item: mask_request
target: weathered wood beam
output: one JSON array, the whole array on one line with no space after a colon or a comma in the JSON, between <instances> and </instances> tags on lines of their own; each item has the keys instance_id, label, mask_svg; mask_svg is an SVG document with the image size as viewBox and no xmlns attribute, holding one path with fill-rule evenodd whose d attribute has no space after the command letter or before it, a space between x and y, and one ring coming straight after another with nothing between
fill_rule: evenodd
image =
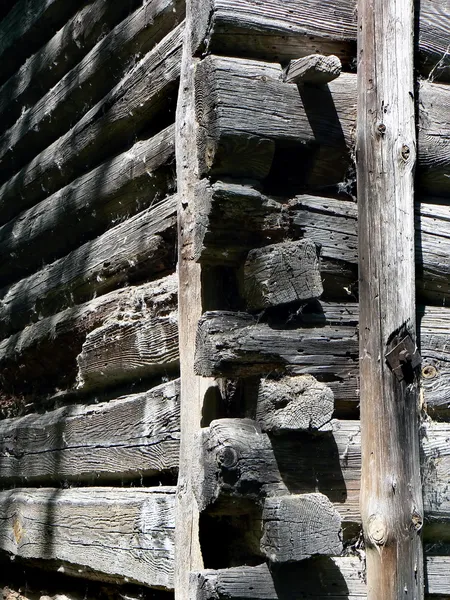
<instances>
[{"instance_id":1,"label":"weathered wood beam","mask_svg":"<svg viewBox=\"0 0 450 600\"><path fill-rule=\"evenodd\" d=\"M241 293L246 302L249 309L259 309L297 301L306 301L320 297L323 292L319 261L319 249L312 240L304 239L303 240L269 245L249 252L242 270L242 275L240 283Z\"/></svg>"},{"instance_id":2,"label":"weathered wood beam","mask_svg":"<svg viewBox=\"0 0 450 600\"><path fill-rule=\"evenodd\" d=\"M284 80L288 83L294 83L298 85L305 84L327 84L335 79L341 74L342 66L340 59L334 55L326 56L318 54L313 54L302 58L291 61L285 71Z\"/></svg>"},{"instance_id":3,"label":"weathered wood beam","mask_svg":"<svg viewBox=\"0 0 450 600\"><path fill-rule=\"evenodd\" d=\"M424 518L420 464L419 431L421 408L419 368L422 360L416 348L424 341L416 333L414 207L416 149L424 140L423 129L416 137L414 57L414 0L358 0L357 131L356 155L358 202L359 330L361 445L362 458L360 507L366 555L368 600L412 598L419 600L424 597L424 567L421 534ZM423 158L419 150L418 165L424 167Z\"/></svg>"},{"instance_id":4,"label":"weathered wood beam","mask_svg":"<svg viewBox=\"0 0 450 600\"><path fill-rule=\"evenodd\" d=\"M76 357L80 352L88 334L108 321L120 320L128 315L134 315L135 319L155 318L176 313L178 284L175 274L160 280L142 285L113 291L87 302L41 320L31 325L20 332L0 342L1 388L4 394L26 394L33 393L33 399L41 394L53 393L58 389L74 387L78 373Z\"/></svg>"},{"instance_id":5,"label":"weathered wood beam","mask_svg":"<svg viewBox=\"0 0 450 600\"><path fill-rule=\"evenodd\" d=\"M75 405L58 409L43 415L33 414L20 418L0 421L0 477L3 486L56 482L82 482L119 481L153 475L178 468L179 450L179 379L153 388L143 393L131 395L105 403L85 406Z\"/></svg>"},{"instance_id":6,"label":"weathered wood beam","mask_svg":"<svg viewBox=\"0 0 450 600\"><path fill-rule=\"evenodd\" d=\"M327 497L319 493L298 495L290 495L267 498L264 503L262 514L262 526L261 551L271 562L277 564L304 560L316 555L335 556L340 554L343 548L341 526L341 518Z\"/></svg>"},{"instance_id":7,"label":"weathered wood beam","mask_svg":"<svg viewBox=\"0 0 450 600\"><path fill-rule=\"evenodd\" d=\"M190 579L190 600L276 600L286 600L294 596L313 598L317 600L365 600L367 596L364 562L357 556L349 557L315 558L293 565L285 565L276 570L270 570L266 564L254 567L247 566L216 570L208 570L192 573ZM450 586L447 575L450 567L450 558L446 556L429 556L426 560L426 591L425 598L430 598L435 596L444 597L450 593Z\"/></svg>"},{"instance_id":8,"label":"weathered wood beam","mask_svg":"<svg viewBox=\"0 0 450 600\"><path fill-rule=\"evenodd\" d=\"M15 4L7 15L0 23L0 82L2 82L18 69L23 61L34 52L54 34L75 12L79 7L79 3L75 0L48 0L44 2L37 0L20 0Z\"/></svg>"},{"instance_id":9,"label":"weathered wood beam","mask_svg":"<svg viewBox=\"0 0 450 600\"><path fill-rule=\"evenodd\" d=\"M144 272L147 279L160 273L170 270L174 267L173 240L176 217L176 199L172 196L172 200L146 210L116 226L94 240L86 243L66 256L52 263L38 272L0 291L0 317L2 321L0 328L0 334L4 337L21 329L30 323L55 313L69 306L87 301L97 295L107 292L122 284L142 279Z\"/></svg>"},{"instance_id":10,"label":"weathered wood beam","mask_svg":"<svg viewBox=\"0 0 450 600\"><path fill-rule=\"evenodd\" d=\"M309 375L300 375L295 377L284 377L278 380L264 378L259 382L255 418L263 431L271 433L309 431L330 431L334 406L334 395L330 388Z\"/></svg>"},{"instance_id":11,"label":"weathered wood beam","mask_svg":"<svg viewBox=\"0 0 450 600\"><path fill-rule=\"evenodd\" d=\"M273 372L302 374L306 373L325 378L335 395L335 399L339 400L342 386L344 394L343 399L358 399L358 383L357 336L358 308L356 304L332 304L322 303L320 308L313 309L311 313L304 311L290 329L275 329L264 323L257 323L256 318L246 313L237 313L214 311L205 314L200 322L196 353L196 370L206 376L239 378L251 375L261 375ZM420 329L424 399L427 404L434 407L444 409L448 406L450 395L450 355L448 347L448 330L450 322L450 310L442 307L430 307L419 308L418 314Z\"/></svg>"},{"instance_id":12,"label":"weathered wood beam","mask_svg":"<svg viewBox=\"0 0 450 600\"><path fill-rule=\"evenodd\" d=\"M137 319L135 314L114 320L109 320L103 325L87 334L77 361L79 367L77 388L87 390L111 387L127 381L136 381L142 378L176 372L179 365L179 347L177 313L164 317L150 317L144 314L143 318Z\"/></svg>"},{"instance_id":13,"label":"weathered wood beam","mask_svg":"<svg viewBox=\"0 0 450 600\"><path fill-rule=\"evenodd\" d=\"M6 81L0 89L0 116L4 130L11 126L21 114L23 107L28 108L34 104L72 68L76 65L91 48L117 24L125 18L132 9L136 8L140 0L132 0L132 2L111 4L106 0L95 0L84 6L41 48L22 65L19 70Z\"/></svg>"},{"instance_id":14,"label":"weathered wood beam","mask_svg":"<svg viewBox=\"0 0 450 600\"><path fill-rule=\"evenodd\" d=\"M249 510L245 501L261 502L267 497L275 498L289 493L299 495L318 491L330 499L341 516L345 528L352 524L361 524L359 505L361 462L361 440L360 423L356 421L334 420L332 432L316 435L306 432L288 435L269 435L262 433L259 423L249 419L222 419L211 422L210 427L202 429L198 437L198 452L200 467L195 489L202 511L206 508L219 514L232 514L236 509L236 498L240 501L239 510ZM428 540L448 540L450 536L450 499L448 495L448 483L450 471L450 451L447 441L450 429L449 423L428 423L423 425L421 432L421 465L424 484L423 492L426 519L425 534Z\"/></svg>"},{"instance_id":15,"label":"weathered wood beam","mask_svg":"<svg viewBox=\"0 0 450 600\"><path fill-rule=\"evenodd\" d=\"M195 0L195 16L193 32L193 44L198 53L210 52L228 55L239 55L284 62L314 53L337 54L347 66L356 55L357 20L356 15L356 0L344 0L333 6L323 4L320 0L310 0L307 4L288 2L284 0L265 0L264 4L256 5L250 0L244 0L237 3L233 0ZM448 0L438 3L428 0L423 0L417 10L418 34L417 46L419 67L423 75L428 75L431 70L434 77L450 81L450 58L448 54L449 7Z\"/></svg>"},{"instance_id":16,"label":"weathered wood beam","mask_svg":"<svg viewBox=\"0 0 450 600\"><path fill-rule=\"evenodd\" d=\"M251 60L210 56L200 62L196 76L196 107L201 133L198 142L201 174L264 179L271 170L275 147L288 147L297 151L303 167L298 183L317 189L336 186L345 180L348 169L353 165L356 119L356 75L344 73L327 86L305 86L301 88L281 82L282 70L280 65ZM448 195L450 191L448 175L450 159L450 151L445 145L445 140L450 134L450 123L447 110L450 94L450 86L422 82L419 93L418 184L426 195Z\"/></svg>"},{"instance_id":17,"label":"weathered wood beam","mask_svg":"<svg viewBox=\"0 0 450 600\"><path fill-rule=\"evenodd\" d=\"M169 34L137 64L127 77L81 118L74 127L38 155L0 188L0 222L6 222L22 211L53 193L92 167L123 149L124 144L133 142L136 134L143 128L148 128L156 116L168 112L171 94L176 92L180 69L180 64L183 29L181 24Z\"/></svg>"},{"instance_id":18,"label":"weathered wood beam","mask_svg":"<svg viewBox=\"0 0 450 600\"><path fill-rule=\"evenodd\" d=\"M198 209L194 238L196 258L204 264L239 266L250 249L270 243L283 241L287 236L294 237L304 236L321 245L321 268L326 294L345 299L353 292L357 298L357 204L349 200L303 195L290 199L270 197L251 187L237 184L218 182L211 184L206 180L197 185L196 200ZM438 199L423 198L416 202L416 269L419 298L424 302L441 303L450 295L450 267L448 259L450 252L450 208Z\"/></svg>"},{"instance_id":19,"label":"weathered wood beam","mask_svg":"<svg viewBox=\"0 0 450 600\"><path fill-rule=\"evenodd\" d=\"M0 493L0 502L2 521L0 525L0 549L11 556L34 561L55 561L54 566L69 574L90 578L142 583L148 586L173 589L173 553L175 488L170 487L140 488L74 488L67 490L43 488L39 489L16 489Z\"/></svg>"},{"instance_id":20,"label":"weathered wood beam","mask_svg":"<svg viewBox=\"0 0 450 600\"><path fill-rule=\"evenodd\" d=\"M157 0L145 4L123 21L109 34L105 37L68 73L33 106L24 112L13 126L0 137L0 180L4 181L76 124L90 108L100 101L116 84L123 88L122 78L136 64L136 55L145 56L184 18L184 3L180 0ZM129 113L138 107L129 106ZM111 106L111 96L105 105Z\"/></svg>"},{"instance_id":21,"label":"weathered wood beam","mask_svg":"<svg viewBox=\"0 0 450 600\"><path fill-rule=\"evenodd\" d=\"M148 140L138 142L130 149L70 183L70 184L0 227L0 282L2 286L27 275L45 262L50 262L68 253L95 236L103 233L110 224L131 216L150 205L156 208L157 203L171 203L175 206L174 199L163 196L174 191L175 185L173 168L174 154L174 126L170 126Z\"/></svg>"}]
</instances>

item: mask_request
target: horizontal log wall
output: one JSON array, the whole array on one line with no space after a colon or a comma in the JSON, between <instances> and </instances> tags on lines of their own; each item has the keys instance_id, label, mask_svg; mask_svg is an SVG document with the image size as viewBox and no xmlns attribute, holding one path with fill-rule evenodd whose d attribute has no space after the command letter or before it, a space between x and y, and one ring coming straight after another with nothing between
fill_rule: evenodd
<instances>
[{"instance_id":1,"label":"horizontal log wall","mask_svg":"<svg viewBox=\"0 0 450 600\"><path fill-rule=\"evenodd\" d=\"M173 599L175 486L179 462L180 426L176 251L176 182L174 127L185 10L184 0L131 0L115 3L103 0L65 1L21 0L0 16L0 119L0 310L5 318L0 334L0 488L0 570L13 559L24 583L30 575L36 593L44 595L46 571L109 583L108 590L84 585L82 596ZM1 582L4 595L19 593L11 568ZM62 576L60 591L75 600L78 586Z\"/></svg>"}]
</instances>

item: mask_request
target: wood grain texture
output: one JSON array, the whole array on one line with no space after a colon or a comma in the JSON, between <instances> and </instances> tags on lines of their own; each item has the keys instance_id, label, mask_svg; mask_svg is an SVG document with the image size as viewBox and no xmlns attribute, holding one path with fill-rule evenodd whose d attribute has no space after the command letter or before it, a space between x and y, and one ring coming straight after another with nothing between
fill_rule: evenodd
<instances>
[{"instance_id":1,"label":"wood grain texture","mask_svg":"<svg viewBox=\"0 0 450 600\"><path fill-rule=\"evenodd\" d=\"M174 203L174 199L166 196L175 189L174 158L174 126L170 126L151 138L138 142L130 149L75 180L0 228L0 282L2 286L27 275L45 262L51 262L105 231L110 226L150 206L156 211L158 204Z\"/></svg>"},{"instance_id":2,"label":"wood grain texture","mask_svg":"<svg viewBox=\"0 0 450 600\"><path fill-rule=\"evenodd\" d=\"M290 199L265 195L253 187L232 183L217 182L213 184L201 182L196 191L197 215L194 240L196 258L204 264L238 266L251 248L282 241L287 237L295 238L306 237L321 245L321 270L326 293L335 298L349 299L350 293L357 297L357 205L350 200L307 195L300 195ZM424 197L416 201L415 232L417 294L421 302L445 303L450 293L449 283L450 267L447 258L450 253L450 237L449 233L450 209L441 199Z\"/></svg>"},{"instance_id":3,"label":"wood grain texture","mask_svg":"<svg viewBox=\"0 0 450 600\"><path fill-rule=\"evenodd\" d=\"M150 208L111 229L91 242L87 242L66 256L56 261L34 274L0 291L0 314L3 321L0 327L0 334L4 337L17 331L29 324L75 304L84 302L102 293L108 292L122 284L139 280L144 276L148 278L172 269L174 265L173 246L173 238L176 219L174 202L169 201L154 208Z\"/></svg>"},{"instance_id":4,"label":"wood grain texture","mask_svg":"<svg viewBox=\"0 0 450 600\"><path fill-rule=\"evenodd\" d=\"M10 337L0 342L1 388L4 393L33 393L34 397L44 394L55 393L58 389L71 388L75 385L78 369L76 359L88 334L108 321L118 320L132 316L136 319L162 317L176 312L178 284L175 274L162 279L139 286L132 286L110 292L92 300L41 320Z\"/></svg>"},{"instance_id":5,"label":"wood grain texture","mask_svg":"<svg viewBox=\"0 0 450 600\"><path fill-rule=\"evenodd\" d=\"M142 393L120 398L107 403L84 406L69 406L41 415L33 414L20 418L0 421L0 477L4 487L19 483L30 485L52 482L83 482L120 481L145 476L153 476L164 471L177 469L179 456L179 379L161 385Z\"/></svg>"},{"instance_id":6,"label":"wood grain texture","mask_svg":"<svg viewBox=\"0 0 450 600\"><path fill-rule=\"evenodd\" d=\"M305 431L330 431L334 405L334 395L330 388L309 375L300 375L295 377L284 377L278 380L263 378L260 382L258 388L257 405L255 418L263 430L270 433Z\"/></svg>"},{"instance_id":7,"label":"wood grain texture","mask_svg":"<svg viewBox=\"0 0 450 600\"><path fill-rule=\"evenodd\" d=\"M181 0L154 0L145 4L116 26L113 31L103 39L70 71L33 106L23 112L15 124L0 137L0 181L6 180L58 138L67 132L96 104L115 86L124 87L122 80L129 77L128 73L135 66L137 57L145 56L174 28L184 19ZM133 112L138 106L129 106L129 112Z\"/></svg>"},{"instance_id":8,"label":"wood grain texture","mask_svg":"<svg viewBox=\"0 0 450 600\"><path fill-rule=\"evenodd\" d=\"M251 250L248 254L243 268L240 284L241 293L249 309L259 309L297 301L306 301L320 297L323 292L319 261L319 249L309 238L298 241L269 245L259 249Z\"/></svg>"},{"instance_id":9,"label":"wood grain texture","mask_svg":"<svg viewBox=\"0 0 450 600\"><path fill-rule=\"evenodd\" d=\"M292 315L292 322L289 329L272 328L269 324L259 322L250 314L215 311L207 312L200 322L196 353L196 369L203 374L235 378L255 374L259 375L273 373L313 374L319 379L323 378L334 392L335 400L357 400L359 396L357 342L358 304L354 303L344 304L322 302L319 308L304 311L299 315ZM422 365L422 378L425 402L431 407L440 408L445 416L449 400L449 356L447 340L450 317L450 309L429 306L424 309L419 307L418 315L420 330Z\"/></svg>"},{"instance_id":10,"label":"wood grain texture","mask_svg":"<svg viewBox=\"0 0 450 600\"><path fill-rule=\"evenodd\" d=\"M131 145L139 131L152 125L157 129L157 125L153 120L157 115L166 114L169 108L171 95L175 92L179 75L183 26L181 24L165 37L154 49L144 56L123 80L81 118L73 128L39 154L0 188L0 222L6 222L23 210L42 200L85 172L99 164L107 158L121 151L126 141Z\"/></svg>"},{"instance_id":11,"label":"wood grain texture","mask_svg":"<svg viewBox=\"0 0 450 600\"><path fill-rule=\"evenodd\" d=\"M43 2L39 0L19 0L11 9L0 23L0 57L1 61L0 72L0 82L2 82L16 71L24 60L33 53L44 43L56 33L76 11L80 4L75 0L47 0Z\"/></svg>"},{"instance_id":12,"label":"wood grain texture","mask_svg":"<svg viewBox=\"0 0 450 600\"><path fill-rule=\"evenodd\" d=\"M211 52L228 55L237 55L284 62L314 53L337 54L347 66L356 55L357 20L355 0L345 0L331 5L315 0L299 3L294 0L266 0L261 6L249 0L195 0L194 8L196 17L193 32L194 45L198 53ZM450 7L447 0L439 2L425 0L417 8L416 20L418 24L417 55L418 66L422 74L436 77L446 81L450 81L450 58L448 54L448 38Z\"/></svg>"},{"instance_id":13,"label":"wood grain texture","mask_svg":"<svg viewBox=\"0 0 450 600\"><path fill-rule=\"evenodd\" d=\"M176 313L165 317L149 317L145 315L141 320L134 317L110 320L89 333L77 358L79 370L77 387L86 390L110 387L129 381L137 381L141 378L174 373L179 366L178 322Z\"/></svg>"},{"instance_id":14,"label":"wood grain texture","mask_svg":"<svg viewBox=\"0 0 450 600\"><path fill-rule=\"evenodd\" d=\"M341 518L327 497L319 493L298 495L289 495L270 498L265 499L262 514L262 526L261 551L271 562L276 564L299 561L318 555L333 556L339 555L343 550L341 531Z\"/></svg>"},{"instance_id":15,"label":"wood grain texture","mask_svg":"<svg viewBox=\"0 0 450 600\"><path fill-rule=\"evenodd\" d=\"M201 571L192 573L190 580L191 600L289 600L294 597L305 597L317 600L366 600L367 596L364 561L357 556L329 558L313 558L294 565L286 565L277 570L270 570L266 564L253 567L245 566L226 569ZM444 598L450 591L450 587L446 576L450 563L449 557L439 557L431 556L426 559L427 581L425 599L437 596Z\"/></svg>"},{"instance_id":16,"label":"wood grain texture","mask_svg":"<svg viewBox=\"0 0 450 600\"><path fill-rule=\"evenodd\" d=\"M16 489L0 493L0 503L3 517L0 529L0 549L15 557L32 560L53 561L65 571L79 576L121 581L132 581L155 587L171 589L173 584L174 490L170 487L140 488L84 488L64 490L47 488L35 489Z\"/></svg>"},{"instance_id":17,"label":"wood grain texture","mask_svg":"<svg viewBox=\"0 0 450 600\"><path fill-rule=\"evenodd\" d=\"M299 495L319 492L328 497L342 518L345 533L347 529L353 536L356 530L349 525L361 523L359 500L361 481L361 433L360 422L355 420L333 420L332 431L316 435L306 432L284 435L269 435L262 433L258 423L250 419L220 419L212 422L210 427L202 429L198 437L201 468L197 480L196 494L202 503L201 508L221 514L234 514L238 500L240 513L252 510L247 501L262 502L266 497L275 498L289 494ZM425 513L425 538L430 541L448 540L450 535L450 502L448 494L448 480L450 468L450 452L447 440L450 428L448 423L434 423L430 421L421 427L421 466L424 485L423 489Z\"/></svg>"},{"instance_id":18,"label":"wood grain texture","mask_svg":"<svg viewBox=\"0 0 450 600\"><path fill-rule=\"evenodd\" d=\"M407 336L414 350L421 341L416 335L414 206L416 147L420 147L418 163L423 165L423 129L416 135L414 56L414 0L358 0L357 129L356 161L358 196L359 343L361 443L362 462L360 506L366 553L368 600L383 598L412 598L420 600L424 597L424 569L421 533L424 517L420 463L419 429L421 414L418 366L409 361L396 372L389 360L390 352L395 358L399 343Z\"/></svg>"},{"instance_id":19,"label":"wood grain texture","mask_svg":"<svg viewBox=\"0 0 450 600\"><path fill-rule=\"evenodd\" d=\"M284 78L287 83L304 84L326 84L335 79L341 74L342 66L340 59L334 55L326 56L318 54L314 54L290 62L286 69Z\"/></svg>"},{"instance_id":20,"label":"wood grain texture","mask_svg":"<svg viewBox=\"0 0 450 600\"><path fill-rule=\"evenodd\" d=\"M7 80L0 89L0 114L3 130L11 126L21 114L22 110L30 107L80 61L87 52L119 22L127 16L130 11L137 6L140 0L112 5L106 0L94 0L83 7L44 45L36 53L29 57L16 73Z\"/></svg>"},{"instance_id":21,"label":"wood grain texture","mask_svg":"<svg viewBox=\"0 0 450 600\"><path fill-rule=\"evenodd\" d=\"M228 176L259 179L266 177L272 165L273 149L267 151L273 143L278 148L288 147L297 152L303 168L297 183L318 190L329 187L335 187L346 179L348 169L353 165L356 122L356 76L346 72L326 86L299 87L281 82L282 70L280 65L243 59L209 56L199 64L196 79L196 107L201 135L198 140L201 172L215 177ZM448 169L450 154L446 142L450 129L450 123L444 105L448 106L450 91L449 86L425 83L421 86L419 97L418 176L417 182L424 194L445 196L449 194ZM437 114L439 132L427 118L427 114Z\"/></svg>"}]
</instances>

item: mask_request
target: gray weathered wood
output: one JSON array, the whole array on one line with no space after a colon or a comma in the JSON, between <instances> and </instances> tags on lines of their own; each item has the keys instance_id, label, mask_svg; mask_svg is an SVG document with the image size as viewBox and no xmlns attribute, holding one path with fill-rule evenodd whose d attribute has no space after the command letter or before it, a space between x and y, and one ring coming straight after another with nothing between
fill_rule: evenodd
<instances>
[{"instance_id":1,"label":"gray weathered wood","mask_svg":"<svg viewBox=\"0 0 450 600\"><path fill-rule=\"evenodd\" d=\"M272 165L273 151L266 151L274 142L279 147L296 149L303 168L297 175L298 183L320 190L329 186L335 187L346 179L348 170L353 164L356 117L356 76L346 72L327 86L304 86L300 89L292 84L281 82L282 70L280 65L244 59L209 56L199 64L196 77L196 107L202 134L199 138L200 166L202 174L223 175L261 179L267 175ZM450 90L448 86L424 82L419 91L418 183L424 194L447 196L450 189L448 175L450 151L445 142L450 130L447 106L449 102ZM432 114L439 128L428 120L427 114ZM258 143L265 152L257 152Z\"/></svg>"},{"instance_id":2,"label":"gray weathered wood","mask_svg":"<svg viewBox=\"0 0 450 600\"><path fill-rule=\"evenodd\" d=\"M366 600L367 592L364 561L358 556L347 556L331 558L314 558L295 565L286 565L275 571L270 571L266 564L253 567L246 566L217 570L209 570L192 573L190 579L190 600L289 600L296 597L314 598L314 600ZM448 574L450 558L446 556L429 556L426 560L426 598L437 596L444 598L450 593Z\"/></svg>"},{"instance_id":3,"label":"gray weathered wood","mask_svg":"<svg viewBox=\"0 0 450 600\"><path fill-rule=\"evenodd\" d=\"M135 134L143 128L158 127L153 121L156 116L168 112L170 95L175 92L180 71L180 62L183 28L181 24L169 34L133 68L127 76L79 120L75 126L38 155L0 188L0 222L8 221L20 212L53 193L80 175L115 153L123 150L124 140L133 140Z\"/></svg>"},{"instance_id":4,"label":"gray weathered wood","mask_svg":"<svg viewBox=\"0 0 450 600\"><path fill-rule=\"evenodd\" d=\"M21 0L16 2L10 11L0 23L0 82L2 82L19 68L22 62L52 36L75 12L80 4L75 0L33 0Z\"/></svg>"},{"instance_id":5,"label":"gray weathered wood","mask_svg":"<svg viewBox=\"0 0 450 600\"><path fill-rule=\"evenodd\" d=\"M196 258L204 264L237 266L243 261L248 250L269 243L279 242L287 237L307 237L321 245L321 269L326 292L336 298L349 299L352 293L357 297L357 205L349 200L306 195L289 199L266 196L250 186L219 182L212 184L202 182L197 186L196 199L198 209L194 238ZM450 207L438 199L424 198L416 202L416 272L419 298L424 302L441 303L450 295L450 267L448 259L450 252Z\"/></svg>"},{"instance_id":6,"label":"gray weathered wood","mask_svg":"<svg viewBox=\"0 0 450 600\"><path fill-rule=\"evenodd\" d=\"M315 243L308 239L304 239L299 241L268 245L260 249L251 250L248 254L243 269L241 281L241 292L249 309L259 309L297 301L305 301L320 297L323 292L319 261L319 250Z\"/></svg>"},{"instance_id":7,"label":"gray weathered wood","mask_svg":"<svg viewBox=\"0 0 450 600\"><path fill-rule=\"evenodd\" d=\"M30 560L57 561L54 566L62 571L87 577L103 578L107 580L132 581L150 586L173 589L173 565L174 515L175 487L140 488L82 488L65 490L45 488L39 489L16 489L0 493L0 505L3 518L0 528L0 549L12 556Z\"/></svg>"},{"instance_id":8,"label":"gray weathered wood","mask_svg":"<svg viewBox=\"0 0 450 600\"><path fill-rule=\"evenodd\" d=\"M321 493L273 497L265 500L262 513L262 527L261 550L266 557L273 563L282 563L300 561L315 555L337 556L342 552L341 519L329 499Z\"/></svg>"},{"instance_id":9,"label":"gray weathered wood","mask_svg":"<svg viewBox=\"0 0 450 600\"><path fill-rule=\"evenodd\" d=\"M330 431L334 406L334 395L330 388L309 375L292 377L284 377L278 380L264 378L260 381L257 400L256 419L263 431L271 432L320 431Z\"/></svg>"},{"instance_id":10,"label":"gray weathered wood","mask_svg":"<svg viewBox=\"0 0 450 600\"><path fill-rule=\"evenodd\" d=\"M207 313L203 316L200 324L196 352L196 369L204 375L236 378L253 374L266 374L274 372L302 374L307 373L320 377L324 376L334 393L336 402L341 399L357 401L359 396L358 385L357 335L358 309L357 303L345 304L322 303L321 308L310 313L306 311L299 315L296 327L286 330L274 329L263 323L257 323L256 319L246 313L231 313L218 311ZM419 308L419 315L424 395L427 404L445 412L450 396L450 356L447 342L450 319L450 310L445 307L431 307Z\"/></svg>"},{"instance_id":11,"label":"gray weathered wood","mask_svg":"<svg viewBox=\"0 0 450 600\"><path fill-rule=\"evenodd\" d=\"M342 66L340 59L334 55L326 56L318 54L314 54L290 62L286 70L284 79L287 83L304 84L326 84L335 79L341 74Z\"/></svg>"},{"instance_id":12,"label":"gray weathered wood","mask_svg":"<svg viewBox=\"0 0 450 600\"><path fill-rule=\"evenodd\" d=\"M75 180L68 185L7 223L0 228L0 279L2 286L9 281L19 279L41 266L43 261L50 262L66 254L88 240L104 232L111 224L131 216L150 205L156 209L157 203L176 203L175 199L164 197L175 188L173 168L174 152L174 127L170 126L148 140L138 142L130 149Z\"/></svg>"},{"instance_id":13,"label":"gray weathered wood","mask_svg":"<svg viewBox=\"0 0 450 600\"><path fill-rule=\"evenodd\" d=\"M41 415L33 414L20 418L0 421L0 477L3 485L40 483L47 482L120 480L154 475L164 471L177 469L179 456L179 381L177 380L156 387L142 393L120 398L107 403L84 406L69 406Z\"/></svg>"},{"instance_id":14,"label":"gray weathered wood","mask_svg":"<svg viewBox=\"0 0 450 600\"><path fill-rule=\"evenodd\" d=\"M220 419L212 422L208 428L202 428L196 437L196 450L195 457L197 466L194 484L194 491L200 512L226 497L257 500L262 500L267 496L285 494L289 491L283 482L268 435L262 432L257 422L250 419Z\"/></svg>"},{"instance_id":15,"label":"gray weathered wood","mask_svg":"<svg viewBox=\"0 0 450 600\"><path fill-rule=\"evenodd\" d=\"M73 67L80 61L87 52L119 22L127 16L131 9L135 8L141 0L133 0L133 2L111 4L106 0L94 0L80 9L49 41L32 56L27 59L17 72L8 79L0 89L0 114L3 128L11 126L20 115L23 107L28 108L34 104Z\"/></svg>"},{"instance_id":16,"label":"gray weathered wood","mask_svg":"<svg viewBox=\"0 0 450 600\"><path fill-rule=\"evenodd\" d=\"M23 112L15 124L0 137L0 181L4 181L78 122L89 109L98 102L117 84L122 85L121 81L127 73L136 64L136 54L143 57L154 48L184 17L183 4L182 0L154 0L145 4L123 21L108 35L103 39L70 71L33 106ZM129 112L136 110L139 106L129 106ZM111 97L105 105L111 106Z\"/></svg>"},{"instance_id":17,"label":"gray weathered wood","mask_svg":"<svg viewBox=\"0 0 450 600\"><path fill-rule=\"evenodd\" d=\"M174 373L179 365L178 323L176 313L165 317L150 317L144 314L139 320L133 315L109 320L103 325L88 333L77 360L79 369L77 387L86 390L111 387L127 381L136 381L140 378Z\"/></svg>"},{"instance_id":18,"label":"gray weathered wood","mask_svg":"<svg viewBox=\"0 0 450 600\"><path fill-rule=\"evenodd\" d=\"M107 292L121 284L142 278L144 271L146 279L168 270L174 267L173 239L176 216L173 202L168 201L154 208L150 208L111 229L96 239L83 245L66 256L52 263L38 272L0 291L0 334L4 337L45 316L53 314L65 308L90 299L96 295Z\"/></svg>"},{"instance_id":19,"label":"gray weathered wood","mask_svg":"<svg viewBox=\"0 0 450 600\"><path fill-rule=\"evenodd\" d=\"M263 434L257 422L248 419L220 419L213 422L199 434L198 439L201 468L197 480L196 493L203 503L200 508L231 515L236 509L236 498L241 512L248 509L243 500L262 501L268 496L275 497L288 493L297 494L322 493L330 499L341 516L345 530L352 524L361 524L359 505L361 464L361 434L359 421L334 420L332 432L312 436L307 432L284 436ZM424 423L421 431L422 447L421 452L424 504L426 517L425 536L430 540L448 540L450 535L450 498L448 494L448 483L450 470L450 450L447 441L450 429L449 423Z\"/></svg>"},{"instance_id":20,"label":"gray weathered wood","mask_svg":"<svg viewBox=\"0 0 450 600\"><path fill-rule=\"evenodd\" d=\"M422 341L416 335L414 205L416 146L420 147L419 160L423 169L424 131L417 140L415 111L414 44L414 0L358 0L357 131L356 161L358 196L359 343L361 438L362 464L360 506L366 556L368 600L387 598L422 600L424 596L424 567L421 534L424 518L420 464L419 425L421 416L418 364L414 364L413 354ZM406 337L413 346L402 365L399 346ZM389 356L400 359L400 363L391 364Z\"/></svg>"},{"instance_id":21,"label":"gray weathered wood","mask_svg":"<svg viewBox=\"0 0 450 600\"><path fill-rule=\"evenodd\" d=\"M164 316L176 312L178 284L176 275L171 275L160 280L135 287L128 287L105 294L87 303L75 306L55 315L45 318L26 328L20 332L0 342L0 366L2 373L2 391L10 394L33 393L33 401L40 394L54 393L58 389L70 388L74 386L78 371L76 360L88 333L101 326L107 321L126 317L132 315L137 319Z\"/></svg>"},{"instance_id":22,"label":"gray weathered wood","mask_svg":"<svg viewBox=\"0 0 450 600\"><path fill-rule=\"evenodd\" d=\"M355 44L357 35L356 0L343 0L339 3L325 4L319 0L310 0L302 3L284 0L268 0L258 5L250 0L195 0L195 26L193 32L194 47L200 52L214 52L219 54L248 56L284 62L314 53L337 54L347 66L357 54ZM424 75L431 72L437 79L450 80L450 58L448 54L448 38L450 7L448 1L436 2L432 0L423 0L418 8L418 33L419 67Z\"/></svg>"}]
</instances>

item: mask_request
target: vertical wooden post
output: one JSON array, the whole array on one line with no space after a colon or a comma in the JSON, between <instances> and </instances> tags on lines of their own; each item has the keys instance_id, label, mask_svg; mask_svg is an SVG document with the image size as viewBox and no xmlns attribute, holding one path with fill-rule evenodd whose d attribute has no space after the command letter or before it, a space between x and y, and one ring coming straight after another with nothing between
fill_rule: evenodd
<instances>
[{"instance_id":1,"label":"vertical wooden post","mask_svg":"<svg viewBox=\"0 0 450 600\"><path fill-rule=\"evenodd\" d=\"M419 454L419 396L416 369L420 360L416 352L413 192L416 149L413 66L413 0L358 0L358 111L357 146L359 225L360 311L360 351L362 458L361 511L366 544L368 600L423 599L423 560L420 534L423 518Z\"/></svg>"},{"instance_id":2,"label":"vertical wooden post","mask_svg":"<svg viewBox=\"0 0 450 600\"><path fill-rule=\"evenodd\" d=\"M181 384L181 443L176 505L175 558L175 596L177 600L189 600L188 584L190 571L203 569L203 562L199 539L199 511L191 486L192 476L196 469L193 457L193 440L196 432L200 429L203 400L212 380L194 375L194 355L197 324L203 310L202 293L202 270L200 265L193 260L193 224L195 216L194 197L194 188L198 180L197 146L196 141L197 127L195 116L194 76L197 59L193 58L191 48L191 2L187 0L185 32L178 103L176 118L176 148L178 212L179 333Z\"/></svg>"}]
</instances>

